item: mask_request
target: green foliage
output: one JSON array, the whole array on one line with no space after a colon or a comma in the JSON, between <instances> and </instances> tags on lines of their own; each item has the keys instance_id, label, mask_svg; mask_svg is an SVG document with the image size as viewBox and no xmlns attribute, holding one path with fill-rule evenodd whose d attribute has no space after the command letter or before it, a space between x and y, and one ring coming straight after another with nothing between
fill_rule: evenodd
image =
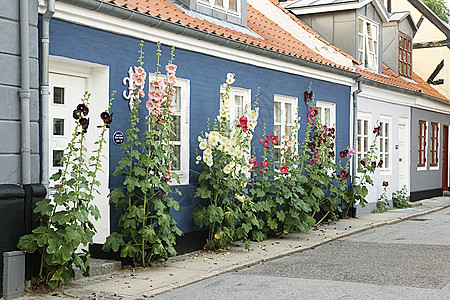
<instances>
[{"instance_id":1,"label":"green foliage","mask_svg":"<svg viewBox=\"0 0 450 300\"><path fill-rule=\"evenodd\" d=\"M445 22L447 23L449 22L450 14L450 10L447 6L445 1L443 0L423 0L423 3L429 7L437 16Z\"/></svg>"},{"instance_id":2,"label":"green foliage","mask_svg":"<svg viewBox=\"0 0 450 300\"><path fill-rule=\"evenodd\" d=\"M74 275L73 265L79 268L84 276L88 276L90 272L89 260L90 254L84 249L77 251L80 246L86 247L94 241L92 239L96 231L90 217L96 220L100 218L99 209L92 203L98 182L95 177L101 166L102 149L106 141L105 137L111 118L109 122L104 121L100 135L96 143L97 147L90 158L86 157L85 135L88 127L83 119L90 112L87 108L90 95L86 92L81 103L74 112L76 125L70 141L62 159L64 168L51 176L51 180L58 184L53 199L47 199L37 202L34 212L39 214L40 225L33 230L31 234L23 236L19 239L18 248L28 253L39 252L41 256L40 277L43 282L53 289L64 283L68 283ZM103 114L108 114L109 107Z\"/></svg>"},{"instance_id":3,"label":"green foliage","mask_svg":"<svg viewBox=\"0 0 450 300\"><path fill-rule=\"evenodd\" d=\"M167 259L171 255L176 255L175 247L176 235L182 235L181 231L176 227L176 223L170 213L171 209L179 210L179 203L167 195L173 191L169 184L171 180L178 180L178 176L172 172L172 165L177 159L170 141L174 133L173 117L170 110L175 91L174 85L175 71L169 71L166 77L167 83L163 84L159 70L159 60L161 53L158 42L156 79L150 83L152 96L147 105L149 111L146 124L147 131L142 134L142 139L139 135L139 123L140 119L138 108L140 102L139 97L143 95L143 87L145 83L146 74L142 67L143 61L142 42L141 45L139 67L135 67L135 74L143 80L142 84L137 86L133 93L133 105L130 114L130 127L126 132L126 138L121 148L125 153L113 175L124 177L125 190L120 188L113 191L110 195L110 200L121 213L118 226L122 228L121 233L113 233L108 237L103 247L104 251L120 251L121 257L130 257L134 259L135 264L145 266L157 256ZM172 49L171 58L168 66L173 66L174 49Z\"/></svg>"},{"instance_id":4,"label":"green foliage","mask_svg":"<svg viewBox=\"0 0 450 300\"><path fill-rule=\"evenodd\" d=\"M380 196L378 200L377 201L377 205L376 203L377 209L373 211L379 213L384 212L390 209L390 206L388 198L386 194L387 192L387 184L386 182L383 182L383 188L384 186L383 192ZM386 185L384 184L386 183Z\"/></svg>"},{"instance_id":5,"label":"green foliage","mask_svg":"<svg viewBox=\"0 0 450 300\"><path fill-rule=\"evenodd\" d=\"M392 194L393 206L397 208L407 208L408 206L407 193L407 189L406 185L404 185L401 190L395 191Z\"/></svg>"}]
</instances>

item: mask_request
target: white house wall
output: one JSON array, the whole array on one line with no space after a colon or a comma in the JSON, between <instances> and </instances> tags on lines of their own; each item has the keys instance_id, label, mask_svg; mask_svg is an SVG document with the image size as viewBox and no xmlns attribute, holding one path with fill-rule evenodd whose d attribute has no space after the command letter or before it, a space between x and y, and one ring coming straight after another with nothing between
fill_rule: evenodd
<instances>
[{"instance_id":1,"label":"white house wall","mask_svg":"<svg viewBox=\"0 0 450 300\"><path fill-rule=\"evenodd\" d=\"M379 120L383 117L391 117L391 141L390 145L391 157L391 165L389 171L381 171L377 168L372 178L374 181L374 186L369 186L369 193L366 199L369 203L363 208L358 205L357 212L358 214L370 212L375 209L377 200L383 191L382 182L387 180L389 183L387 190L387 195L390 200L392 192L399 190L402 188L399 182L399 153L395 146L399 143L399 134L398 130L399 122L409 121L410 117L410 107L406 105L396 104L402 101L402 95L377 88L363 85L363 91L358 96L358 113L371 114L371 119L369 129L369 136L373 137L372 131ZM405 152L409 153L410 143L407 142L405 146L406 148ZM403 101L407 102L408 98L403 96ZM409 182L409 177L406 173L406 182Z\"/></svg>"}]
</instances>

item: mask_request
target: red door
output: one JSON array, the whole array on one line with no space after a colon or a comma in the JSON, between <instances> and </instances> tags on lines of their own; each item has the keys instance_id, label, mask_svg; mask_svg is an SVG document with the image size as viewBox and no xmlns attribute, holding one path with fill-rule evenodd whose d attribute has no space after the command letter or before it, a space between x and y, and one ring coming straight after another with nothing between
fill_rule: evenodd
<instances>
[{"instance_id":1,"label":"red door","mask_svg":"<svg viewBox=\"0 0 450 300\"><path fill-rule=\"evenodd\" d=\"M442 189L445 191L449 190L448 189L448 125L444 125L443 128L443 145L442 150L443 148L442 163Z\"/></svg>"}]
</instances>

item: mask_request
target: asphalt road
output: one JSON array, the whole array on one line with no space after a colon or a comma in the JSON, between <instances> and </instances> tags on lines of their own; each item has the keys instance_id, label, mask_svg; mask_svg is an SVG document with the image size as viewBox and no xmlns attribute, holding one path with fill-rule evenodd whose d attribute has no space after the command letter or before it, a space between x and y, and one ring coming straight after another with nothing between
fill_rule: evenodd
<instances>
[{"instance_id":1,"label":"asphalt road","mask_svg":"<svg viewBox=\"0 0 450 300\"><path fill-rule=\"evenodd\" d=\"M310 250L234 272L221 275L189 285L155 297L154 299L283 299L424 299L450 299L450 207L440 211L391 225L376 228L338 240Z\"/></svg>"}]
</instances>

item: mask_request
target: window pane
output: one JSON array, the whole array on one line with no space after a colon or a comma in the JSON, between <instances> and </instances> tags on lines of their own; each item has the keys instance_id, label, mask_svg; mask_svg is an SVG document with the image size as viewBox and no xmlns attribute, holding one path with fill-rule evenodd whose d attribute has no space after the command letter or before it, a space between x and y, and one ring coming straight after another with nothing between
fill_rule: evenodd
<instances>
[{"instance_id":1,"label":"window pane","mask_svg":"<svg viewBox=\"0 0 450 300\"><path fill-rule=\"evenodd\" d=\"M285 115L286 113L285 117L286 123L292 123L292 107L291 103L285 103Z\"/></svg>"},{"instance_id":2,"label":"window pane","mask_svg":"<svg viewBox=\"0 0 450 300\"><path fill-rule=\"evenodd\" d=\"M274 134L280 141L281 135L281 125L275 125L274 128Z\"/></svg>"},{"instance_id":3,"label":"window pane","mask_svg":"<svg viewBox=\"0 0 450 300\"><path fill-rule=\"evenodd\" d=\"M172 164L172 170L177 171L181 170L180 166L181 154L180 156L181 150L181 146L179 145L172 145L174 151L174 155L177 159L177 161L174 161Z\"/></svg>"},{"instance_id":4,"label":"window pane","mask_svg":"<svg viewBox=\"0 0 450 300\"><path fill-rule=\"evenodd\" d=\"M58 87L54 87L53 94L53 103L56 104L64 104L64 88Z\"/></svg>"},{"instance_id":5,"label":"window pane","mask_svg":"<svg viewBox=\"0 0 450 300\"><path fill-rule=\"evenodd\" d=\"M385 137L389 137L389 123L385 123L385 131L384 135Z\"/></svg>"},{"instance_id":6,"label":"window pane","mask_svg":"<svg viewBox=\"0 0 450 300\"><path fill-rule=\"evenodd\" d=\"M363 23L364 23L362 19L359 19L359 24L358 29L359 33L363 33Z\"/></svg>"},{"instance_id":7,"label":"window pane","mask_svg":"<svg viewBox=\"0 0 450 300\"><path fill-rule=\"evenodd\" d=\"M281 121L281 103L279 102L274 102L274 111L275 115L274 118L275 122L276 122L280 123Z\"/></svg>"},{"instance_id":8,"label":"window pane","mask_svg":"<svg viewBox=\"0 0 450 300\"><path fill-rule=\"evenodd\" d=\"M329 108L325 108L325 125L330 126L331 126L330 121L330 116L331 112Z\"/></svg>"},{"instance_id":9,"label":"window pane","mask_svg":"<svg viewBox=\"0 0 450 300\"><path fill-rule=\"evenodd\" d=\"M368 152L368 137L364 137L364 151L365 153Z\"/></svg>"},{"instance_id":10,"label":"window pane","mask_svg":"<svg viewBox=\"0 0 450 300\"><path fill-rule=\"evenodd\" d=\"M361 137L358 137L357 140L357 148L358 152L361 152L362 151L361 144Z\"/></svg>"},{"instance_id":11,"label":"window pane","mask_svg":"<svg viewBox=\"0 0 450 300\"><path fill-rule=\"evenodd\" d=\"M361 135L361 120L357 120L357 134L360 135Z\"/></svg>"},{"instance_id":12,"label":"window pane","mask_svg":"<svg viewBox=\"0 0 450 300\"><path fill-rule=\"evenodd\" d=\"M383 151L388 152L389 152L389 139L385 139L384 144L384 148L385 150Z\"/></svg>"},{"instance_id":13,"label":"window pane","mask_svg":"<svg viewBox=\"0 0 450 300\"><path fill-rule=\"evenodd\" d=\"M53 167L63 167L63 164L62 159L64 155L64 150L53 150Z\"/></svg>"},{"instance_id":14,"label":"window pane","mask_svg":"<svg viewBox=\"0 0 450 300\"><path fill-rule=\"evenodd\" d=\"M274 151L274 158L276 165L276 167L279 167L280 165L280 148L275 148Z\"/></svg>"},{"instance_id":15,"label":"window pane","mask_svg":"<svg viewBox=\"0 0 450 300\"><path fill-rule=\"evenodd\" d=\"M64 134L64 119L54 118L53 121L53 135L63 136Z\"/></svg>"},{"instance_id":16,"label":"window pane","mask_svg":"<svg viewBox=\"0 0 450 300\"><path fill-rule=\"evenodd\" d=\"M286 126L286 135L291 136L292 134L293 127L291 126Z\"/></svg>"},{"instance_id":17,"label":"window pane","mask_svg":"<svg viewBox=\"0 0 450 300\"><path fill-rule=\"evenodd\" d=\"M368 135L368 121L366 120L364 120L364 130L363 128L364 132L364 135Z\"/></svg>"},{"instance_id":18,"label":"window pane","mask_svg":"<svg viewBox=\"0 0 450 300\"><path fill-rule=\"evenodd\" d=\"M389 154L386 154L384 157L384 168L389 168L390 161Z\"/></svg>"},{"instance_id":19,"label":"window pane","mask_svg":"<svg viewBox=\"0 0 450 300\"><path fill-rule=\"evenodd\" d=\"M215 0L215 4L221 6L223 6L223 0Z\"/></svg>"},{"instance_id":20,"label":"window pane","mask_svg":"<svg viewBox=\"0 0 450 300\"><path fill-rule=\"evenodd\" d=\"M176 113L181 111L181 88L179 87L175 87L175 95L173 99L172 106L172 111Z\"/></svg>"},{"instance_id":21,"label":"window pane","mask_svg":"<svg viewBox=\"0 0 450 300\"><path fill-rule=\"evenodd\" d=\"M170 137L170 140L173 141L181 141L181 116L173 116L173 132Z\"/></svg>"},{"instance_id":22,"label":"window pane","mask_svg":"<svg viewBox=\"0 0 450 300\"><path fill-rule=\"evenodd\" d=\"M244 109L243 106L243 96L235 96L235 120L238 120L243 114Z\"/></svg>"},{"instance_id":23,"label":"window pane","mask_svg":"<svg viewBox=\"0 0 450 300\"><path fill-rule=\"evenodd\" d=\"M237 11L237 0L229 0L229 9L232 10Z\"/></svg>"},{"instance_id":24,"label":"window pane","mask_svg":"<svg viewBox=\"0 0 450 300\"><path fill-rule=\"evenodd\" d=\"M379 151L382 152L383 152L383 139L380 137L379 143L380 141L379 149L380 147Z\"/></svg>"}]
</instances>

